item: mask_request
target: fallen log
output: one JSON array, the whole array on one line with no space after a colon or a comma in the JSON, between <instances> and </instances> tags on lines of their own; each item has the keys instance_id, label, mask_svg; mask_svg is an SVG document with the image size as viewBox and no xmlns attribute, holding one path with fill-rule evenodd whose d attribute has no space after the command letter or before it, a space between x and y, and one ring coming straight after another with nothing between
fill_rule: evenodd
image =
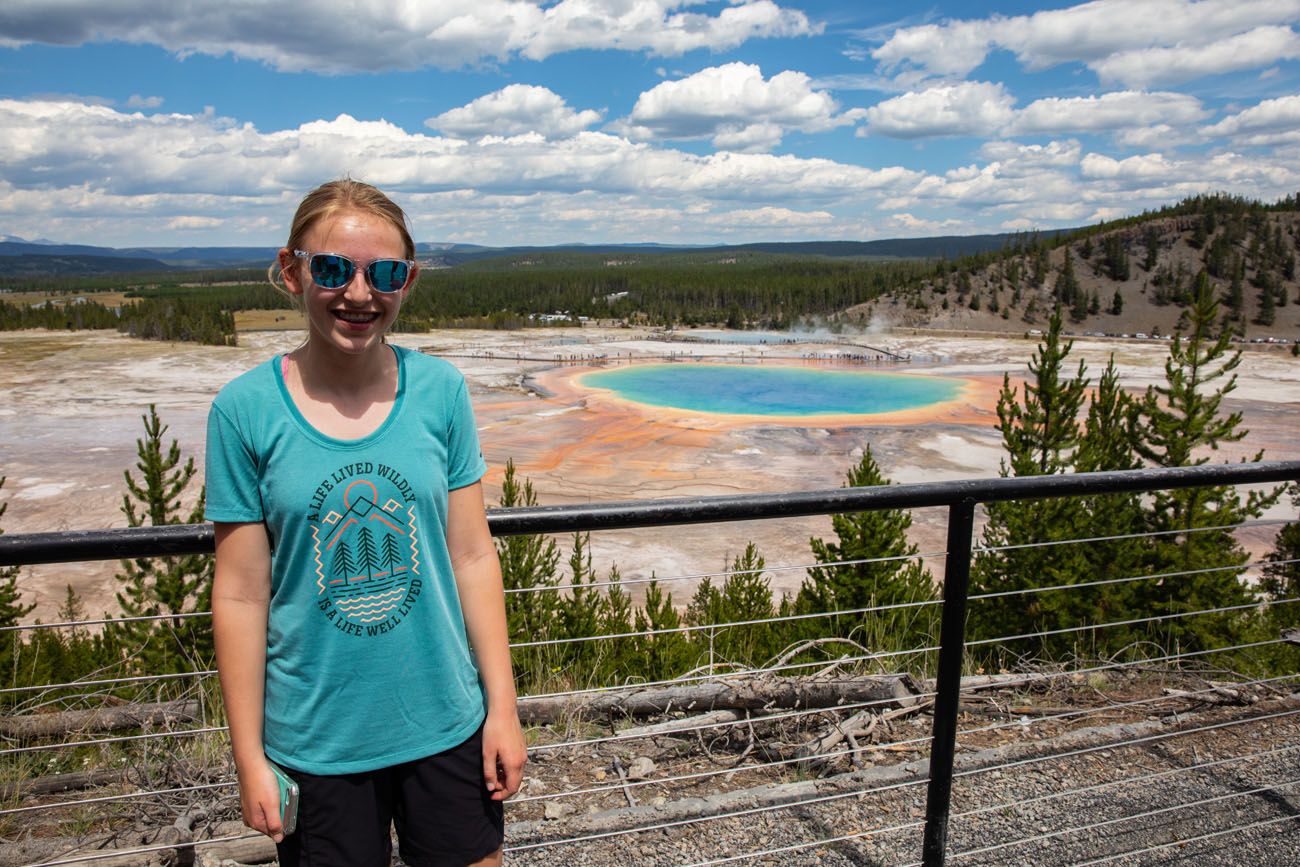
<instances>
[{"instance_id":1,"label":"fallen log","mask_svg":"<svg viewBox=\"0 0 1300 867\"><path fill-rule=\"evenodd\" d=\"M123 778L123 770L119 768L101 768L90 770L64 773L0 784L0 800L11 801L20 798L39 796L89 789L121 782Z\"/></svg>"},{"instance_id":2,"label":"fallen log","mask_svg":"<svg viewBox=\"0 0 1300 867\"><path fill-rule=\"evenodd\" d=\"M519 702L520 719L527 724L543 724L573 717L645 716L663 714L673 710L703 713L718 710L830 708L846 704L878 702L883 706L906 706L914 703L920 690L909 675L882 675L845 678L768 677L737 679L582 696L522 698Z\"/></svg>"},{"instance_id":3,"label":"fallen log","mask_svg":"<svg viewBox=\"0 0 1300 867\"><path fill-rule=\"evenodd\" d=\"M0 735L13 738L29 738L50 737L76 732L104 732L135 728L147 725L160 725L197 722L200 718L200 703L192 700L155 703L131 703L87 709L0 717Z\"/></svg>"}]
</instances>

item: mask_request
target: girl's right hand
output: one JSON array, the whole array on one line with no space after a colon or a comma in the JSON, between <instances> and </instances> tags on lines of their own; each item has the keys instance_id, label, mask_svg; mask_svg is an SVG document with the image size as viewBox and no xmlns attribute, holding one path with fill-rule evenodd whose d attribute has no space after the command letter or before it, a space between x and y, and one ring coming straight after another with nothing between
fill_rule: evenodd
<instances>
[{"instance_id":1,"label":"girl's right hand","mask_svg":"<svg viewBox=\"0 0 1300 867\"><path fill-rule=\"evenodd\" d=\"M243 821L247 826L268 836L277 843L284 840L282 819L280 812L280 799L279 784L267 761L263 760L250 768L238 773Z\"/></svg>"}]
</instances>

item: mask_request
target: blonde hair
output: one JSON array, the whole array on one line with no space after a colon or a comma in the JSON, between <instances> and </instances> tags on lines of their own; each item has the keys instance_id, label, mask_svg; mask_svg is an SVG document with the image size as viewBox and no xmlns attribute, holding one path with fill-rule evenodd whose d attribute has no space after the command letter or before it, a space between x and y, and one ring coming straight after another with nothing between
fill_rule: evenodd
<instances>
[{"instance_id":1,"label":"blonde hair","mask_svg":"<svg viewBox=\"0 0 1300 867\"><path fill-rule=\"evenodd\" d=\"M387 221L397 229L403 244L403 258L415 260L415 245L409 230L409 221L404 211L385 194L374 186L348 177L325 183L308 193L301 201L295 213L285 247L291 250L302 248L305 236L318 222L344 211L357 211L373 215ZM277 291L283 292L283 267L277 258L268 268L268 280Z\"/></svg>"}]
</instances>

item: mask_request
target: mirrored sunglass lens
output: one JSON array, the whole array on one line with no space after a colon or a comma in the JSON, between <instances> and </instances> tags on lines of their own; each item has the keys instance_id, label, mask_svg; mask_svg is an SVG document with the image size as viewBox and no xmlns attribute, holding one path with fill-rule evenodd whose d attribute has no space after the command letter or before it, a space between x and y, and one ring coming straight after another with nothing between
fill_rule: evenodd
<instances>
[{"instance_id":1,"label":"mirrored sunglass lens","mask_svg":"<svg viewBox=\"0 0 1300 867\"><path fill-rule=\"evenodd\" d=\"M409 266L405 261L394 259L381 259L372 263L367 270L372 286L380 292L393 292L401 290L405 286L408 276Z\"/></svg>"},{"instance_id":2,"label":"mirrored sunglass lens","mask_svg":"<svg viewBox=\"0 0 1300 867\"><path fill-rule=\"evenodd\" d=\"M344 257L336 255L319 254L312 257L310 265L311 274L315 282L323 288L335 289L345 285L351 280L356 268L352 261Z\"/></svg>"}]
</instances>

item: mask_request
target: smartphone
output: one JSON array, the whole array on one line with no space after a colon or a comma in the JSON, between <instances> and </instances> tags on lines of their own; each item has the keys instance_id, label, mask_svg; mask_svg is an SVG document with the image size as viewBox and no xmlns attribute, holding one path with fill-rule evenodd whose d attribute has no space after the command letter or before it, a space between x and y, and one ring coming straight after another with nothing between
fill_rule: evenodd
<instances>
[{"instance_id":1,"label":"smartphone","mask_svg":"<svg viewBox=\"0 0 1300 867\"><path fill-rule=\"evenodd\" d=\"M274 763L268 762L277 779L279 786L280 804L280 813L284 835L288 836L296 830L299 794L299 785Z\"/></svg>"}]
</instances>

